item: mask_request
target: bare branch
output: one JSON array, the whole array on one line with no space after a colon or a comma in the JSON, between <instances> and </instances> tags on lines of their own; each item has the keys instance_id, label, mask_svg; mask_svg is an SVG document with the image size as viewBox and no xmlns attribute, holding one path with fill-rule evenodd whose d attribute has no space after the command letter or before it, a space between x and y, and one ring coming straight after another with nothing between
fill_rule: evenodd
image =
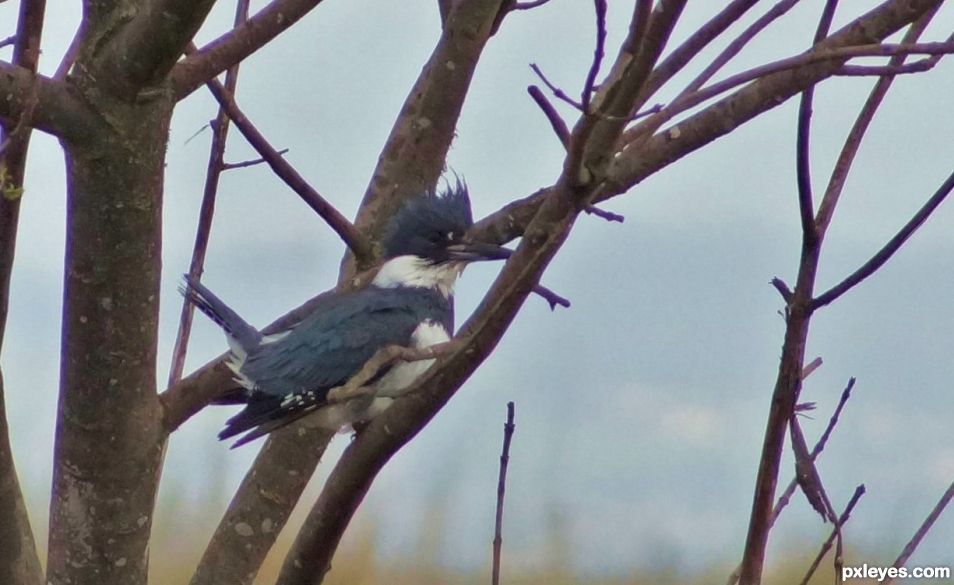
<instances>
[{"instance_id":1,"label":"bare branch","mask_svg":"<svg viewBox=\"0 0 954 585\"><path fill-rule=\"evenodd\" d=\"M843 47L830 50L817 50L759 66L737 74L692 93L679 96L654 117L647 120L640 126L627 133L627 137L631 140L655 131L672 118L739 86L770 77L786 71L801 69L829 61L842 64L828 65L824 77L836 75L843 69L843 62L851 58L917 54L945 55L954 52L954 43L949 42L903 45L867 45Z\"/></svg>"},{"instance_id":2,"label":"bare branch","mask_svg":"<svg viewBox=\"0 0 954 585\"><path fill-rule=\"evenodd\" d=\"M845 65L836 72L834 75L848 77L866 77L877 76L879 77L921 73L928 71L938 63L931 59L923 59L916 62L900 65L873 66L851 65Z\"/></svg>"},{"instance_id":3,"label":"bare branch","mask_svg":"<svg viewBox=\"0 0 954 585\"><path fill-rule=\"evenodd\" d=\"M584 208L584 210L587 214L594 215L610 222L615 222L622 223L625 221L625 217L619 214L607 211L593 205L589 205Z\"/></svg>"},{"instance_id":4,"label":"bare branch","mask_svg":"<svg viewBox=\"0 0 954 585\"><path fill-rule=\"evenodd\" d=\"M535 63L531 63L530 66L534 72L553 94L554 96L575 108L577 111L585 111L584 106L582 103L576 101L567 94L561 89L553 84L546 76L540 67Z\"/></svg>"},{"instance_id":5,"label":"bare branch","mask_svg":"<svg viewBox=\"0 0 954 585\"><path fill-rule=\"evenodd\" d=\"M40 585L44 580L34 537L13 458L5 407L3 375L0 371L0 506L4 511L4 518L0 525L0 582L27 585ZM10 285L17 238L20 205L26 170L26 160L31 133L29 123L37 100L30 100L30 105L19 113L16 121L0 124L0 226L0 347L2 347L7 320ZM37 70L45 9L45 0L21 1L16 35L7 40L14 44L13 63L32 73Z\"/></svg>"},{"instance_id":6,"label":"bare branch","mask_svg":"<svg viewBox=\"0 0 954 585\"><path fill-rule=\"evenodd\" d=\"M566 124L538 86L532 85L527 88L529 94L544 113L561 143L565 149L569 142L569 130Z\"/></svg>"},{"instance_id":7,"label":"bare branch","mask_svg":"<svg viewBox=\"0 0 954 585\"><path fill-rule=\"evenodd\" d=\"M812 304L820 250L820 240L803 243L797 279L792 300L788 305L786 317L786 329L778 375L772 397L757 477L740 578L742 585L757 585L761 580L784 442L786 429L794 413L801 387L801 374L809 325L814 308ZM876 26L860 30L856 29L866 18L878 13L878 8L817 45L814 53L856 32L860 34L873 34ZM920 13L905 12L906 18L916 18L931 9L932 5L924 5ZM885 22L879 22L881 26L890 29ZM833 68L825 71L829 76ZM882 9L889 5L883 4Z\"/></svg>"},{"instance_id":8,"label":"bare branch","mask_svg":"<svg viewBox=\"0 0 954 585\"><path fill-rule=\"evenodd\" d=\"M682 69L707 46L734 23L744 16L746 12L756 4L758 0L733 0L727 4L725 8L698 29L655 68L646 82L643 93L640 97L643 104L647 101L667 82Z\"/></svg>"},{"instance_id":9,"label":"bare branch","mask_svg":"<svg viewBox=\"0 0 954 585\"><path fill-rule=\"evenodd\" d=\"M30 123L32 127L65 139L79 139L88 136L88 129L97 125L100 121L85 103L70 92L64 84L33 72L27 68L0 61L0 118L10 121L19 121L26 110L33 108Z\"/></svg>"},{"instance_id":10,"label":"bare branch","mask_svg":"<svg viewBox=\"0 0 954 585\"><path fill-rule=\"evenodd\" d=\"M895 236L865 264L838 284L816 298L812 304L814 309L826 306L857 285L875 272L889 260L903 245L924 223L946 198L954 187L954 173L952 173L935 193Z\"/></svg>"},{"instance_id":11,"label":"bare branch","mask_svg":"<svg viewBox=\"0 0 954 585\"><path fill-rule=\"evenodd\" d=\"M509 460L509 451L515 427L514 421L515 409L514 402L507 402L507 418L504 428L504 438L500 462L500 468L498 481L494 536L492 554L492 585L499 585L500 581L499 577L500 573L502 540L502 525L507 471Z\"/></svg>"},{"instance_id":12,"label":"bare branch","mask_svg":"<svg viewBox=\"0 0 954 585\"><path fill-rule=\"evenodd\" d=\"M797 125L796 168L799 207L803 242L803 247L813 247L818 245L819 238L814 219L814 208L811 179L810 152L810 141L812 106L814 91L814 86L810 86L802 92L799 108ZM827 0L821 15L812 44L817 44L828 35L837 5L839 0Z\"/></svg>"},{"instance_id":13,"label":"bare branch","mask_svg":"<svg viewBox=\"0 0 954 585\"><path fill-rule=\"evenodd\" d=\"M203 195L199 212L199 216L192 256L188 273L193 278L198 280L202 273L211 230L219 179L224 167L223 161L229 126L229 117L224 107L220 104L216 119L212 125L213 132ZM183 297L178 330L175 341L167 386L171 386L181 379L185 361L194 311L194 306ZM233 96L237 84L239 67L237 63L227 71L224 91ZM235 27L247 20L250 0L239 0L236 5Z\"/></svg>"},{"instance_id":14,"label":"bare branch","mask_svg":"<svg viewBox=\"0 0 954 585\"><path fill-rule=\"evenodd\" d=\"M533 288L533 292L547 301L552 312L557 306L561 306L565 308L571 308L571 301L559 295L548 288L540 284L536 284Z\"/></svg>"},{"instance_id":15,"label":"bare branch","mask_svg":"<svg viewBox=\"0 0 954 585\"><path fill-rule=\"evenodd\" d=\"M775 289L779 292L786 304L792 303L791 302L793 295L791 290L788 285L784 281L779 278L775 277L770 282Z\"/></svg>"},{"instance_id":16,"label":"bare branch","mask_svg":"<svg viewBox=\"0 0 954 585\"><path fill-rule=\"evenodd\" d=\"M801 585L807 585L821 561L830 549L835 537L840 534L840 529L848 520L853 509L862 496L865 492L865 485L859 485L849 501L844 511L834 526L831 534L823 544L818 554L801 582Z\"/></svg>"},{"instance_id":17,"label":"bare branch","mask_svg":"<svg viewBox=\"0 0 954 585\"><path fill-rule=\"evenodd\" d=\"M863 138L885 96L893 83L893 77L882 77L875 85L858 115L841 150L837 159L821 202L816 213L816 229L820 238L824 238L854 159ZM940 4L927 11L911 25L902 40L902 44L915 43L940 8ZM889 67L903 64L906 55L901 54L893 57L889 62ZM940 55L931 58L940 59Z\"/></svg>"},{"instance_id":18,"label":"bare branch","mask_svg":"<svg viewBox=\"0 0 954 585\"><path fill-rule=\"evenodd\" d=\"M378 238L388 217L409 197L432 187L441 175L463 104L479 59L504 4L503 0L472 0L465 2L454 2L436 46L405 101L379 157L378 162L362 200L355 223L356 227L373 241ZM359 262L355 267L353 259L348 258L340 277L350 278L354 271L369 268Z\"/></svg>"},{"instance_id":19,"label":"bare branch","mask_svg":"<svg viewBox=\"0 0 954 585\"><path fill-rule=\"evenodd\" d=\"M827 425L825 430L817 441L811 452L811 458L814 462L824 449L839 419L841 413L849 398L855 382L855 378L851 378L843 391L838 404ZM779 497L774 506L769 526L773 526L790 501L798 486L798 478L794 477ZM742 568L741 562L733 571L727 581L728 585L735 585L739 580ZM803 378L808 376L803 373Z\"/></svg>"},{"instance_id":20,"label":"bare branch","mask_svg":"<svg viewBox=\"0 0 954 585\"><path fill-rule=\"evenodd\" d=\"M834 33L810 53L772 64L775 73L763 75L767 70L746 73L746 77L754 75L757 81L682 121L677 126L638 144L632 144L616 157L605 187L596 197L597 202L625 191L633 184L762 113L777 106L805 88L833 75L847 58L861 54L899 52L910 51L912 46L870 45L895 32L938 4L937 0L896 0L885 3ZM940 52L953 48L946 43L939 43L929 49ZM669 106L684 112L684 103ZM732 86L745 80L730 78ZM796 63L796 72L785 73ZM666 116L668 108L655 116Z\"/></svg>"},{"instance_id":21,"label":"bare branch","mask_svg":"<svg viewBox=\"0 0 954 585\"><path fill-rule=\"evenodd\" d=\"M85 35L86 27L86 22L84 19L75 30L74 35L53 76L53 79L60 81L64 80L78 56Z\"/></svg>"},{"instance_id":22,"label":"bare branch","mask_svg":"<svg viewBox=\"0 0 954 585\"><path fill-rule=\"evenodd\" d=\"M182 99L233 65L240 62L296 23L318 5L322 0L273 0L241 26L237 27L194 52L175 65L171 73L171 79L176 100Z\"/></svg>"},{"instance_id":23,"label":"bare branch","mask_svg":"<svg viewBox=\"0 0 954 585\"><path fill-rule=\"evenodd\" d=\"M263 158L254 159L233 163L222 163L222 170L231 170L256 166L261 164L265 164L268 162ZM288 148L277 151L277 154L281 156L289 152Z\"/></svg>"},{"instance_id":24,"label":"bare branch","mask_svg":"<svg viewBox=\"0 0 954 585\"><path fill-rule=\"evenodd\" d=\"M596 19L596 40L593 60L587 75L581 95L581 105L584 112L589 111L596 81L605 53L605 42L607 33L606 28L606 20L607 4L606 0L594 0Z\"/></svg>"},{"instance_id":25,"label":"bare branch","mask_svg":"<svg viewBox=\"0 0 954 585\"><path fill-rule=\"evenodd\" d=\"M614 160L605 184L592 200L595 204L623 193L635 184L764 112L780 104L806 87L834 74L840 66L824 66L824 60L811 66L800 69L798 75L786 75L781 72L763 78L697 113L668 131L628 146ZM477 240L504 243L521 236L552 188L545 188L526 198L511 202L496 212L480 220L474 227ZM862 17L825 40L822 48L851 47L880 40L909 23L910 14L891 2ZM937 6L937 0L920 0L915 8L923 11Z\"/></svg>"},{"instance_id":26,"label":"bare branch","mask_svg":"<svg viewBox=\"0 0 954 585\"><path fill-rule=\"evenodd\" d=\"M216 79L207 82L210 91L249 143L266 161L272 170L308 204L339 236L356 256L367 260L371 256L370 246L366 240L353 225L339 211L317 192L267 140L237 106L233 96Z\"/></svg>"},{"instance_id":27,"label":"bare branch","mask_svg":"<svg viewBox=\"0 0 954 585\"><path fill-rule=\"evenodd\" d=\"M17 38L16 34L11 36L1 39L0 40L0 48L14 45Z\"/></svg>"},{"instance_id":28,"label":"bare branch","mask_svg":"<svg viewBox=\"0 0 954 585\"><path fill-rule=\"evenodd\" d=\"M327 430L308 427L301 421L272 431L250 468L256 472L246 474L216 530L189 585L251 585L265 558L289 518L290 514L305 488L333 435Z\"/></svg>"},{"instance_id":29,"label":"bare branch","mask_svg":"<svg viewBox=\"0 0 954 585\"><path fill-rule=\"evenodd\" d=\"M154 0L143 5L127 22L122 22L117 15L99 16L93 30L110 27L109 40L101 49L97 48L95 57L80 55L80 61L86 60L84 74L96 80L97 86L128 101L135 100L140 91L157 86L171 70L202 24L214 4L214 0ZM87 15L87 22L93 22L92 16ZM120 8L111 8L113 13Z\"/></svg>"},{"instance_id":30,"label":"bare branch","mask_svg":"<svg viewBox=\"0 0 954 585\"><path fill-rule=\"evenodd\" d=\"M892 566L898 568L905 566L911 556L912 556L923 539L931 529L938 518L954 497L954 482L952 482L910 540L905 546L895 561ZM883 583L889 584L893 581L893 577L887 577Z\"/></svg>"}]
</instances>

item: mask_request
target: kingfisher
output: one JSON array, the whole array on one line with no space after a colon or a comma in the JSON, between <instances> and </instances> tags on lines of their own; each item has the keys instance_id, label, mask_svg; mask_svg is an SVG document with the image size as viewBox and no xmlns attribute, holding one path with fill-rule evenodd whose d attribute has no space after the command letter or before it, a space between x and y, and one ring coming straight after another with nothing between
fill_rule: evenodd
<instances>
[{"instance_id":1,"label":"kingfisher","mask_svg":"<svg viewBox=\"0 0 954 585\"><path fill-rule=\"evenodd\" d=\"M464 238L473 221L467 186L459 181L438 193L434 189L408 199L389 220L380 243L384 262L370 284L364 289L334 294L323 299L311 314L288 330L267 336L259 332L197 280L186 274L181 291L185 298L224 330L231 351L227 363L241 388L217 402L245 404L244 410L229 419L218 436L222 441L242 434L231 448L238 447L309 414L316 426L336 431L367 421L381 413L434 363L433 359L408 362L397 360L374 375L368 395L341 402L329 403L328 392L345 384L381 349L391 345L423 348L449 341L453 332L453 291L457 278L469 262L507 259L512 251L492 244L468 241Z\"/></svg>"}]
</instances>

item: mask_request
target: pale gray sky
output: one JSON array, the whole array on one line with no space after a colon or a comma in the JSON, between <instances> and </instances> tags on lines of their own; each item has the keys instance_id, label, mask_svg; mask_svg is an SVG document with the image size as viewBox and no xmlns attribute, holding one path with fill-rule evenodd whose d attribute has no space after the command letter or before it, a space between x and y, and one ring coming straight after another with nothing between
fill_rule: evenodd
<instances>
[{"instance_id":1,"label":"pale gray sky","mask_svg":"<svg viewBox=\"0 0 954 585\"><path fill-rule=\"evenodd\" d=\"M471 567L487 563L505 402L517 402L517 421L508 486L506 538L509 563L550 564L554 538L567 538L572 562L583 570L615 571L667 562L693 569L741 554L764 423L782 339L781 298L767 283L774 275L792 281L799 247L793 154L796 103L790 102L674 165L606 205L627 217L622 226L584 216L543 282L573 301L573 309L550 312L541 300L532 298L493 355L434 422L386 467L358 517L376 525L383 550L400 555L421 543L421 518L435 513L447 523L439 558ZM818 413L803 425L810 441L818 436L850 375L858 377L857 390L819 466L837 508L843 507L858 482L869 488L846 530L854 549L881 555L855 559L870 564L889 563L954 477L954 443L951 439L954 260L954 211L946 205L882 271L815 318L807 352L826 361L806 384L804 399L818 401ZM378 2L329 2L243 65L238 98L246 113L316 188L352 217L390 126L438 34L435 2ZM448 164L468 179L478 217L557 179L562 149L524 89L536 80L527 64L537 62L554 82L572 92L581 86L592 52L591 2L556 0L538 10L512 15L486 50L465 108ZM31 155L3 363L15 453L40 541L44 541L57 382L64 220L63 154L53 139L36 135ZM898 79L868 136L825 245L818 286L825 289L861 264L895 232L951 172L954 150L954 62L946 58L931 74ZM204 279L249 321L261 325L334 282L342 245L324 224L263 166L225 174ZM179 308L176 281L187 268L208 150L209 132L188 139L215 114L211 97L200 91L178 107L167 166L160 379L165 380ZM230 452L214 435L231 410L212 407L189 422L172 440L161 492L219 511L226 506L216 490L233 491L255 453L256 445ZM814 151L816 185L821 185L871 80L839 79L823 84L816 97ZM744 53L729 72L797 53L808 44L822 2L806 0ZM773 552L794 545L814 547L828 532L799 495L774 531ZM54 69L79 17L76 3L56 3L45 34L43 70ZM952 564L954 511L940 521L911 564ZM196 367L225 349L218 328L197 317L188 367ZM494 277L495 266L470 268L459 286L458 315L469 313ZM718 7L718 3L691 2L675 35L677 42ZM632 2L612 2L608 52L614 55ZM232 3L220 3L199 41L212 38L231 23ZM946 6L924 38L944 39L954 25L954 6ZM196 530L191 517L159 517L157 530ZM0 4L0 37L12 33L16 3ZM229 142L229 161L254 157L239 135ZM341 436L319 470L324 475L348 438ZM875 2L855 0L838 11L844 13Z\"/></svg>"}]
</instances>

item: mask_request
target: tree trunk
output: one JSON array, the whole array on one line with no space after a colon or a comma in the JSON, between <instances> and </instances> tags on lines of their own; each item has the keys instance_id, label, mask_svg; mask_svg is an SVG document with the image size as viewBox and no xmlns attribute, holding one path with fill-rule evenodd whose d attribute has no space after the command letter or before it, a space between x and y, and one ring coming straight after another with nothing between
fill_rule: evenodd
<instances>
[{"instance_id":1,"label":"tree trunk","mask_svg":"<svg viewBox=\"0 0 954 585\"><path fill-rule=\"evenodd\" d=\"M156 385L156 348L159 301L163 164L173 102L163 92L132 104L86 93L101 98L94 105L105 122L81 143L65 143L68 172L67 232L60 396L57 421L47 580L50 584L135 585L147 582L148 542L164 447Z\"/></svg>"}]
</instances>

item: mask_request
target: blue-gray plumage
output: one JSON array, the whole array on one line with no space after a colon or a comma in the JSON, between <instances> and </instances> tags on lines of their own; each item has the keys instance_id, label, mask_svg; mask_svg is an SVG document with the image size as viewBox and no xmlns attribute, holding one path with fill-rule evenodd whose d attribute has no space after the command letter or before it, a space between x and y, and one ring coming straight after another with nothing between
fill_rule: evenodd
<instances>
[{"instance_id":1,"label":"blue-gray plumage","mask_svg":"<svg viewBox=\"0 0 954 585\"><path fill-rule=\"evenodd\" d=\"M239 446L314 411L315 424L335 430L375 416L430 366L433 360L414 362L398 361L378 372L370 383L374 393L342 403L328 404L328 392L348 382L377 351L389 345L425 347L449 340L453 331L451 290L466 262L507 258L509 251L492 245L464 242L462 238L473 222L466 188L460 183L440 195L426 193L411 199L393 216L381 241L385 261L369 288L327 297L303 320L289 331L265 337L196 280L186 276L183 292L186 298L225 330L233 353L228 364L244 389L245 410L228 420L219 437L224 439L245 433L233 446Z\"/></svg>"}]
</instances>

